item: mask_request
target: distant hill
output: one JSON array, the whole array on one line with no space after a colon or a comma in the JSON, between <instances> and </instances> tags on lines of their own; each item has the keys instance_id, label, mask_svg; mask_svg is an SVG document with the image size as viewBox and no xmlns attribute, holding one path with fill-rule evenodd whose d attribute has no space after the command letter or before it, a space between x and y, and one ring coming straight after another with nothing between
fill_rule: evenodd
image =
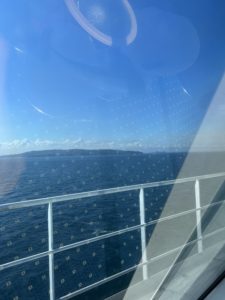
<instances>
[{"instance_id":1,"label":"distant hill","mask_svg":"<svg viewBox=\"0 0 225 300\"><path fill-rule=\"evenodd\" d=\"M49 150L31 151L20 154L13 155L13 156L26 157L33 157L52 156L83 156L102 155L106 156L109 155L142 155L143 153L139 151L133 151L115 150L105 149L95 150L75 149L71 149L67 150Z\"/></svg>"}]
</instances>

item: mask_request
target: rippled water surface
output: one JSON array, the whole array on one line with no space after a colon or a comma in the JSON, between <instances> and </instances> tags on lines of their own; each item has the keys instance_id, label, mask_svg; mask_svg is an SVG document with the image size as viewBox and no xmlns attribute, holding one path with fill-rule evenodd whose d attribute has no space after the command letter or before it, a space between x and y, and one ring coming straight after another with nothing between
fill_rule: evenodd
<instances>
[{"instance_id":1,"label":"rippled water surface","mask_svg":"<svg viewBox=\"0 0 225 300\"><path fill-rule=\"evenodd\" d=\"M114 187L176 178L186 156L184 153L170 154L157 154L126 153L122 154L71 156L67 155L51 156L23 156L5 157L0 159L0 187L1 203L11 202ZM124 228L139 224L139 208L138 191L132 191L109 195L75 200L54 204L53 208L54 216L54 244L55 248ZM55 255L55 274L56 296L59 297L88 285L133 266L139 262L141 257L140 246L140 230L136 230L76 248ZM19 209L13 211L0 213L0 264L23 257L46 251L48 246L47 229L47 205L42 205L31 208ZM1 271L0 284L0 299L24 300L31 299L48 299L49 280L48 275L48 258L43 258ZM172 187L145 189L146 219L148 221L159 217ZM117 291L128 284L132 273L115 282L99 288L93 295L81 296L81 299L100 299ZM198 174L198 166L194 171L189 176ZM151 227L147 232L149 238L153 229ZM209 172L216 172L222 170L205 170ZM194 158L198 164L200 157Z\"/></svg>"}]
</instances>

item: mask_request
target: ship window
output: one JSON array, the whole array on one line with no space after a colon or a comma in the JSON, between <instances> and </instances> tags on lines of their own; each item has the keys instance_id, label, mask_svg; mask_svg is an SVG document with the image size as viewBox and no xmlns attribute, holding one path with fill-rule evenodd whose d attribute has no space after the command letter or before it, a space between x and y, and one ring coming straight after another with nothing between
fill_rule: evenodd
<instances>
[{"instance_id":1,"label":"ship window","mask_svg":"<svg viewBox=\"0 0 225 300\"><path fill-rule=\"evenodd\" d=\"M197 1L165 0L65 0L57 1L1 0L0 9L0 298L17 300L26 299L112 299L136 299L146 296L158 299L198 299L224 271L225 187L225 76L225 2L212 0Z\"/></svg>"}]
</instances>

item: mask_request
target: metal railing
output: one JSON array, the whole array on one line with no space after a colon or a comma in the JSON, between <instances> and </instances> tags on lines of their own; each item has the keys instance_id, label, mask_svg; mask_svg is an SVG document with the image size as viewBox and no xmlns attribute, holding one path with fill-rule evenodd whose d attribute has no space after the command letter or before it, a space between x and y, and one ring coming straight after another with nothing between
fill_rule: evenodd
<instances>
[{"instance_id":1,"label":"metal railing","mask_svg":"<svg viewBox=\"0 0 225 300\"><path fill-rule=\"evenodd\" d=\"M150 262L158 260L179 250L192 244L197 243L199 253L203 252L203 241L201 219L202 210L215 205L218 205L225 202L225 200L216 202L212 204L201 206L200 195L200 181L208 179L218 178L225 176L225 173L216 173L218 174L213 174L184 178L180 179L163 181L127 186L113 188L65 195L18 202L2 204L0 206L0 211L7 211L29 207L44 205L48 205L48 251L43 252L33 255L11 261L0 265L0 271L15 266L48 256L49 260L49 294L50 300L55 300L54 259L55 254L84 245L139 229L141 234L141 250L142 258L140 263L85 287L61 297L58 299L65 300L71 298L126 274L135 270L140 267L142 268L142 274L143 280L148 279L148 271L147 267ZM130 227L104 234L77 242L55 248L53 242L53 205L56 203L79 199L112 194L123 192L134 191L139 189L139 202L140 224L135 226ZM186 215L191 214L192 213L196 213L196 223L197 239L189 242L181 246L154 257L148 260L146 250L146 227L154 224ZM195 194L195 208L147 222L145 219L145 206L144 189L178 184L192 182L196 185L194 186ZM206 235L203 238L207 238L221 231L225 230L225 228L221 228Z\"/></svg>"}]
</instances>

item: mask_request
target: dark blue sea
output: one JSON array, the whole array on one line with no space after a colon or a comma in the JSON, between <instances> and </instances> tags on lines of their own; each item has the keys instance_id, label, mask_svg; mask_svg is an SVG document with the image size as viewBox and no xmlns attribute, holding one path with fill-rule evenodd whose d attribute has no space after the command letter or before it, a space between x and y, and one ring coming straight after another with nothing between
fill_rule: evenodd
<instances>
[{"instance_id":1,"label":"dark blue sea","mask_svg":"<svg viewBox=\"0 0 225 300\"><path fill-rule=\"evenodd\" d=\"M5 203L80 192L171 179L176 177L186 157L185 153L134 154L125 152L124 154L92 155L17 156L5 157L0 158L0 204ZM69 250L55 255L55 278L56 298L77 290L116 273L138 264L141 258L140 231L137 230ZM54 244L55 248L117 230L139 224L139 208L138 191L132 191L109 195L76 200L54 204ZM48 250L47 226L47 205L30 208L21 209L5 212L0 212L0 264ZM48 257L46 257L1 271L0 282L0 300L42 300L49 299ZM159 218L172 187L166 187L145 189L146 221ZM102 299L126 287L132 277L132 273L111 282L95 289L88 293L76 297L76 299ZM207 159L200 154L192 154L196 162L196 169L191 171L186 176L200 175L199 173L211 173L225 170L210 168L204 171L202 167ZM149 238L154 227L147 228L147 238Z\"/></svg>"}]
</instances>

